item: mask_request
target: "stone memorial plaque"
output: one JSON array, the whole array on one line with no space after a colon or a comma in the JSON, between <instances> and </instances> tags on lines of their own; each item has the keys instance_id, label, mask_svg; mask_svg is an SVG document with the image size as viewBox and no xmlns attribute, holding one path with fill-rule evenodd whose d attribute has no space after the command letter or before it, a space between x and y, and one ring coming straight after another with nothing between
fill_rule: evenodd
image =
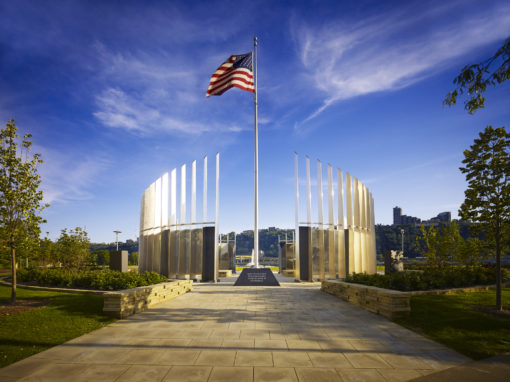
<instances>
[{"instance_id":1,"label":"stone memorial plaque","mask_svg":"<svg viewBox=\"0 0 510 382\"><path fill-rule=\"evenodd\" d=\"M245 268L234 284L236 286L280 286L272 271L268 268Z\"/></svg>"}]
</instances>

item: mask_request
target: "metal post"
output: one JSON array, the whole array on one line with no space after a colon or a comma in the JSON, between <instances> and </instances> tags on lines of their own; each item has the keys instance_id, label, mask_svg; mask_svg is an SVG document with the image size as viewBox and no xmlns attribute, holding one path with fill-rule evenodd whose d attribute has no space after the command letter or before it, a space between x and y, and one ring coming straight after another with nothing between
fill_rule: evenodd
<instances>
[{"instance_id":1,"label":"metal post","mask_svg":"<svg viewBox=\"0 0 510 382\"><path fill-rule=\"evenodd\" d=\"M307 224L311 225L312 220L311 217L311 186L310 165L310 161L308 156L306 156L306 178L307 208Z\"/></svg>"},{"instance_id":2,"label":"metal post","mask_svg":"<svg viewBox=\"0 0 510 382\"><path fill-rule=\"evenodd\" d=\"M220 155L218 152L216 155L216 167L215 200L215 229L214 252L214 277L213 279L216 284L217 281L219 252L218 247L219 223L219 188L220 166L219 162L220 160Z\"/></svg>"},{"instance_id":3,"label":"metal post","mask_svg":"<svg viewBox=\"0 0 510 382\"><path fill-rule=\"evenodd\" d=\"M112 231L116 234L116 249L118 252L118 234L122 232L119 230L114 230L116 231Z\"/></svg>"},{"instance_id":4,"label":"metal post","mask_svg":"<svg viewBox=\"0 0 510 382\"><path fill-rule=\"evenodd\" d=\"M203 222L207 222L207 156L205 156L203 162L204 162L203 175L203 211L202 216Z\"/></svg>"},{"instance_id":5,"label":"metal post","mask_svg":"<svg viewBox=\"0 0 510 382\"><path fill-rule=\"evenodd\" d=\"M404 231L405 233L404 229L401 229L401 240L402 256L404 253Z\"/></svg>"},{"instance_id":6,"label":"metal post","mask_svg":"<svg viewBox=\"0 0 510 382\"><path fill-rule=\"evenodd\" d=\"M257 109L258 109L257 94L257 37L254 37L254 53L253 58L254 80L254 135L255 139L254 143L255 147L254 162L254 253L254 264L255 268L259 268L259 255L258 220L258 132Z\"/></svg>"},{"instance_id":7,"label":"metal post","mask_svg":"<svg viewBox=\"0 0 510 382\"><path fill-rule=\"evenodd\" d=\"M298 155L295 151L295 231L294 238L298 237L299 233L299 188L298 165ZM294 240L294 257L297 265L299 263L299 245L297 244L297 240ZM296 265L294 268L296 269Z\"/></svg>"}]
</instances>

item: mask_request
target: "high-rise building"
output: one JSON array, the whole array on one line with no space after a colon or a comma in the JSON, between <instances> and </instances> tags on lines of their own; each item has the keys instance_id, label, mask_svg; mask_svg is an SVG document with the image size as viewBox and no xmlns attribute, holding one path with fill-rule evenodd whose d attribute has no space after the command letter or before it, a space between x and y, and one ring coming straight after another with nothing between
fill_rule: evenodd
<instances>
[{"instance_id":1,"label":"high-rise building","mask_svg":"<svg viewBox=\"0 0 510 382\"><path fill-rule=\"evenodd\" d=\"M402 214L402 208L397 206L393 208L393 226L402 225L413 225L418 226L423 223L426 227L431 225L436 226L442 223L451 223L451 212L440 212L437 216L432 218L428 220L423 221L419 218Z\"/></svg>"},{"instance_id":2,"label":"high-rise building","mask_svg":"<svg viewBox=\"0 0 510 382\"><path fill-rule=\"evenodd\" d=\"M451 212L442 212L438 214L437 217L441 222L451 222Z\"/></svg>"},{"instance_id":3,"label":"high-rise building","mask_svg":"<svg viewBox=\"0 0 510 382\"><path fill-rule=\"evenodd\" d=\"M401 208L397 206L393 208L393 225L401 225L402 223L401 216L402 218L402 208Z\"/></svg>"}]
</instances>

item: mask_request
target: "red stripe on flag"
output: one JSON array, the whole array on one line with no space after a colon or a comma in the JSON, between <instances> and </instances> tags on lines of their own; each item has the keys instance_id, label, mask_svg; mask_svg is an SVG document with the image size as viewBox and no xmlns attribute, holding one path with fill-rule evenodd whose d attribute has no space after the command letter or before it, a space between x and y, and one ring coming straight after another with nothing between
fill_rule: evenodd
<instances>
[{"instance_id":1,"label":"red stripe on flag","mask_svg":"<svg viewBox=\"0 0 510 382\"><path fill-rule=\"evenodd\" d=\"M215 95L220 95L233 87L236 87L249 92L255 92L254 88L253 73L247 68L234 68L233 64L236 60L236 56L232 55L215 71L211 77L208 89L207 88L206 96Z\"/></svg>"},{"instance_id":2,"label":"red stripe on flag","mask_svg":"<svg viewBox=\"0 0 510 382\"><path fill-rule=\"evenodd\" d=\"M244 87L238 84L230 84L230 85L220 91L218 91L214 93L208 93L208 95L217 95L217 96L221 95L225 92L233 87L236 87L241 89L247 91L254 93L255 92L253 87L249 88Z\"/></svg>"},{"instance_id":3,"label":"red stripe on flag","mask_svg":"<svg viewBox=\"0 0 510 382\"><path fill-rule=\"evenodd\" d=\"M208 90L207 93L212 94L217 92L217 91L222 89L230 84L235 83L241 86L245 89L254 89L254 85L253 82L248 82L242 79L233 78L233 79L224 82L215 86L211 86Z\"/></svg>"},{"instance_id":4,"label":"red stripe on flag","mask_svg":"<svg viewBox=\"0 0 510 382\"><path fill-rule=\"evenodd\" d=\"M232 72L227 76L225 77L210 83L209 89L213 87L220 86L229 81L233 79L237 79L244 82L248 84L253 84L253 77L251 76L247 76L246 73L242 72L241 73L237 72Z\"/></svg>"}]
</instances>

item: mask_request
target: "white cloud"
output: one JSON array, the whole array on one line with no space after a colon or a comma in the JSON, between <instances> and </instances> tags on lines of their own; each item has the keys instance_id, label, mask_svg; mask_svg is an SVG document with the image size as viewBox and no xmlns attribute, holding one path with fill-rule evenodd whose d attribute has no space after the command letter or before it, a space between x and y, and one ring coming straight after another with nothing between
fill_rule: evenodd
<instances>
[{"instance_id":1,"label":"white cloud","mask_svg":"<svg viewBox=\"0 0 510 382\"><path fill-rule=\"evenodd\" d=\"M108 88L95 98L96 99L99 110L94 113L95 117L108 127L125 129L126 130L143 134L150 134L157 131L171 133L176 133L188 135L198 134L211 131L217 132L238 132L244 130L240 127L235 125L230 126L226 126L211 122L205 123L188 119L182 119L173 116L169 113L162 112L158 107L143 99L138 99L133 95L129 95L120 89Z\"/></svg>"},{"instance_id":2,"label":"white cloud","mask_svg":"<svg viewBox=\"0 0 510 382\"><path fill-rule=\"evenodd\" d=\"M95 156L79 157L76 152L63 153L43 147L38 146L34 148L34 152L41 152L44 162L38 170L42 180L41 189L43 190L45 203L65 203L71 201L87 200L92 199L94 195L91 191L91 187L97 182L97 178L110 167L111 163L107 157Z\"/></svg>"},{"instance_id":3,"label":"white cloud","mask_svg":"<svg viewBox=\"0 0 510 382\"><path fill-rule=\"evenodd\" d=\"M299 56L313 85L325 95L321 106L306 118L304 122L316 117L335 102L366 94L400 89L417 82L443 69L455 59L487 44L504 39L510 32L510 5L494 8L488 7L472 13L470 17L463 17L459 9L464 3L460 3L446 6L420 10L415 5L366 19L360 22L345 21L325 24L322 28L312 27L305 22L293 24L294 35L297 42ZM448 17L453 15L460 17Z\"/></svg>"},{"instance_id":4,"label":"white cloud","mask_svg":"<svg viewBox=\"0 0 510 382\"><path fill-rule=\"evenodd\" d=\"M206 108L211 107L210 102L206 105L205 94L207 82L203 83L204 74L197 65L190 62L189 54L168 56L165 52L148 53L139 51L135 53L127 51L121 53L109 51L102 43L96 43L95 48L97 52L99 71L98 75L101 79L101 87L95 97L97 109L92 114L106 127L122 129L131 133L147 135L157 132L186 135L196 135L211 131L218 133L238 132L244 129L235 125L212 122Z\"/></svg>"}]
</instances>

